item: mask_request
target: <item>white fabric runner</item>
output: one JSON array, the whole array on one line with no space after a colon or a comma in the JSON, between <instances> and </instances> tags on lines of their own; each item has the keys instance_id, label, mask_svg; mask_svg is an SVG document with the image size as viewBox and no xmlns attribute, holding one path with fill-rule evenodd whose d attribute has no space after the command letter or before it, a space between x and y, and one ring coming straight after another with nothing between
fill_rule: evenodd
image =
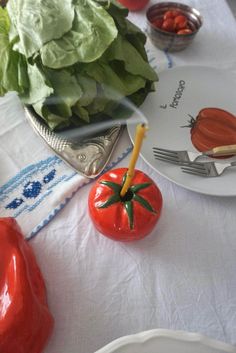
<instances>
[{"instance_id":1,"label":"white fabric runner","mask_svg":"<svg viewBox=\"0 0 236 353\"><path fill-rule=\"evenodd\" d=\"M121 336L156 328L164 328L197 332L236 345L236 199L205 196L184 189L172 183L156 173L140 158L136 167L151 177L158 184L163 196L163 213L155 230L144 240L127 244L114 242L100 235L94 228L88 215L87 201L91 184L80 187L85 181L55 157L25 122L20 103L11 95L0 99L1 126L0 137L0 214L10 215L17 210L4 207L16 198L22 198L27 208L17 218L30 242L34 250L46 281L49 305L55 320L54 333L44 353L93 353L111 341ZM195 40L189 48L182 52L166 55L156 49L154 56L161 69L178 65L207 65L236 70L236 24L225 0L186 0L181 2L194 6L202 13L204 24ZM125 135L111 161L116 161L129 151L131 143ZM145 25L144 12L130 14L130 18L144 29ZM38 191L45 192L45 198L33 210L33 205L39 196ZM118 163L119 168L127 166L129 155ZM36 198L30 197L35 192ZM60 212L53 212L61 208Z\"/></svg>"}]
</instances>

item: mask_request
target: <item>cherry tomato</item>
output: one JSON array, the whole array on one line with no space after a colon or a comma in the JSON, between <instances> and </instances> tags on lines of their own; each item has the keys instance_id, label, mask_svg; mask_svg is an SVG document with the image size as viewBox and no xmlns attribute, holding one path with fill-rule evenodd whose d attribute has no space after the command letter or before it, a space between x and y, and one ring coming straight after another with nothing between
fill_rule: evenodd
<instances>
[{"instance_id":1,"label":"cherry tomato","mask_svg":"<svg viewBox=\"0 0 236 353\"><path fill-rule=\"evenodd\" d=\"M98 179L90 191L88 202L90 216L97 230L104 235L115 240L122 241L131 241L141 239L150 233L153 229L160 217L162 206L162 196L160 191L156 184L145 174L139 170L135 170L135 174L132 180L131 186L124 197L119 196L126 177L127 168L112 169Z\"/></svg>"},{"instance_id":2,"label":"cherry tomato","mask_svg":"<svg viewBox=\"0 0 236 353\"><path fill-rule=\"evenodd\" d=\"M174 22L175 30L177 31L183 29L185 29L187 27L188 21L186 17L187 16L182 15L178 15L180 16L175 17Z\"/></svg>"},{"instance_id":3,"label":"cherry tomato","mask_svg":"<svg viewBox=\"0 0 236 353\"><path fill-rule=\"evenodd\" d=\"M177 32L177 34L191 34L192 32L192 30L187 28L183 29L182 29Z\"/></svg>"},{"instance_id":4,"label":"cherry tomato","mask_svg":"<svg viewBox=\"0 0 236 353\"><path fill-rule=\"evenodd\" d=\"M53 328L53 319L48 309L46 297L46 291L44 281L33 252L30 246L24 238L16 222L13 218L0 218L0 315L0 352L15 353L19 352L26 353L37 353L42 352Z\"/></svg>"},{"instance_id":5,"label":"cherry tomato","mask_svg":"<svg viewBox=\"0 0 236 353\"><path fill-rule=\"evenodd\" d=\"M166 19L163 23L161 29L168 32L174 32L175 30L175 24L173 19L169 18L170 19Z\"/></svg>"},{"instance_id":6,"label":"cherry tomato","mask_svg":"<svg viewBox=\"0 0 236 353\"><path fill-rule=\"evenodd\" d=\"M148 0L118 0L121 4L127 8L132 11L135 11L143 9L147 4L150 1Z\"/></svg>"},{"instance_id":7,"label":"cherry tomato","mask_svg":"<svg viewBox=\"0 0 236 353\"><path fill-rule=\"evenodd\" d=\"M177 16L182 14L181 13L181 12L177 10L169 10L164 13L163 18L165 20L170 18L173 19Z\"/></svg>"},{"instance_id":8,"label":"cherry tomato","mask_svg":"<svg viewBox=\"0 0 236 353\"><path fill-rule=\"evenodd\" d=\"M154 20L152 24L157 28L161 28L160 29L162 28L163 20L160 18L158 18Z\"/></svg>"}]
</instances>

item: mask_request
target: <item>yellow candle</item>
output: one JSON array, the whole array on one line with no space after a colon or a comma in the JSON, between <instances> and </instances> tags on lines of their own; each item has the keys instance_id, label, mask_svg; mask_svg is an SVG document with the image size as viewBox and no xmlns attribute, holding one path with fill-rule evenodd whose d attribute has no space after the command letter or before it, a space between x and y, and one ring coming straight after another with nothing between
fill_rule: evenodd
<instances>
[{"instance_id":1,"label":"yellow candle","mask_svg":"<svg viewBox=\"0 0 236 353\"><path fill-rule=\"evenodd\" d=\"M143 139L147 130L147 128L145 124L140 124L138 125L137 125L135 138L134 147L132 153L131 158L128 169L127 174L126 180L121 190L120 195L122 197L125 195L129 188L134 175L134 171L135 167L140 151L142 145Z\"/></svg>"}]
</instances>

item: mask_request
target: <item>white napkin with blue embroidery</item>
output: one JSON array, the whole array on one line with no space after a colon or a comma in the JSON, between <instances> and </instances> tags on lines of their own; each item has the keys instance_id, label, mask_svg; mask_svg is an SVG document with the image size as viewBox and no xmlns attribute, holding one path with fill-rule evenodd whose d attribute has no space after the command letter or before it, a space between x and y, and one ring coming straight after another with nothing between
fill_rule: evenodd
<instances>
[{"instance_id":1,"label":"white napkin with blue embroidery","mask_svg":"<svg viewBox=\"0 0 236 353\"><path fill-rule=\"evenodd\" d=\"M23 232L27 238L33 237L43 227L50 222L69 201L79 189L92 181L80 175L67 165L49 149L43 141L33 130L25 118L25 114L20 101L15 93L11 92L5 96L0 98L0 119L1 123L0 140L0 217L12 217L16 218L21 227ZM105 170L112 168L130 152L132 148L127 132L125 130L117 145L109 164ZM158 71L168 68L169 63L166 54L156 49L149 43L147 48L147 52L150 60L150 64Z\"/></svg>"},{"instance_id":2,"label":"white napkin with blue embroidery","mask_svg":"<svg viewBox=\"0 0 236 353\"><path fill-rule=\"evenodd\" d=\"M41 139L33 130L26 120L23 108L16 94L13 91L0 99L1 130L0 135L0 217L12 217L16 218L21 227L23 232L27 238L32 237L54 217L67 203L76 191L84 185L90 182L90 180L78 174L51 151ZM112 167L131 151L131 145L128 136L124 133L110 163L108 168Z\"/></svg>"}]
</instances>

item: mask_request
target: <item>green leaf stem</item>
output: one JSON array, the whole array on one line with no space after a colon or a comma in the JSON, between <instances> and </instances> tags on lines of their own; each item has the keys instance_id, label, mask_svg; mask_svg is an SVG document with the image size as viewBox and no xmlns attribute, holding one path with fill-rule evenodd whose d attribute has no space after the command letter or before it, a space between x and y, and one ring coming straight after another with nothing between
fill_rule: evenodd
<instances>
[{"instance_id":1,"label":"green leaf stem","mask_svg":"<svg viewBox=\"0 0 236 353\"><path fill-rule=\"evenodd\" d=\"M120 198L118 194L113 194L115 195L110 196L108 200L98 206L100 208L106 208L110 206L115 203L119 202L120 200Z\"/></svg>"},{"instance_id":2,"label":"green leaf stem","mask_svg":"<svg viewBox=\"0 0 236 353\"><path fill-rule=\"evenodd\" d=\"M125 209L126 211L128 216L130 229L133 229L134 227L134 218L133 205L132 201L127 201L124 203Z\"/></svg>"},{"instance_id":3,"label":"green leaf stem","mask_svg":"<svg viewBox=\"0 0 236 353\"><path fill-rule=\"evenodd\" d=\"M156 212L152 207L149 202L139 195L135 194L134 193L133 200L134 200L138 202L139 202L139 204L149 211L153 213L157 213Z\"/></svg>"},{"instance_id":4,"label":"green leaf stem","mask_svg":"<svg viewBox=\"0 0 236 353\"><path fill-rule=\"evenodd\" d=\"M111 190L112 188L114 192L119 193L120 193L122 187L120 186L122 185L109 181L101 181L100 183L103 185L105 185L111 188Z\"/></svg>"},{"instance_id":5,"label":"green leaf stem","mask_svg":"<svg viewBox=\"0 0 236 353\"><path fill-rule=\"evenodd\" d=\"M107 200L98 206L98 208L107 208L116 203L120 202L123 204L126 211L129 222L130 229L134 229L134 208L133 201L137 202L144 208L148 211L153 213L157 213L146 199L141 196L137 194L140 190L144 189L152 185L152 183L142 183L131 186L128 190L125 196L121 197L120 194L122 187L126 181L127 171L123 177L121 185L113 182L104 180L99 183L104 185L111 189L112 189L113 193Z\"/></svg>"},{"instance_id":6,"label":"green leaf stem","mask_svg":"<svg viewBox=\"0 0 236 353\"><path fill-rule=\"evenodd\" d=\"M143 189L146 188L152 184L150 183L143 183L141 184L137 184L130 187L130 190L134 193L138 192L138 191Z\"/></svg>"}]
</instances>

